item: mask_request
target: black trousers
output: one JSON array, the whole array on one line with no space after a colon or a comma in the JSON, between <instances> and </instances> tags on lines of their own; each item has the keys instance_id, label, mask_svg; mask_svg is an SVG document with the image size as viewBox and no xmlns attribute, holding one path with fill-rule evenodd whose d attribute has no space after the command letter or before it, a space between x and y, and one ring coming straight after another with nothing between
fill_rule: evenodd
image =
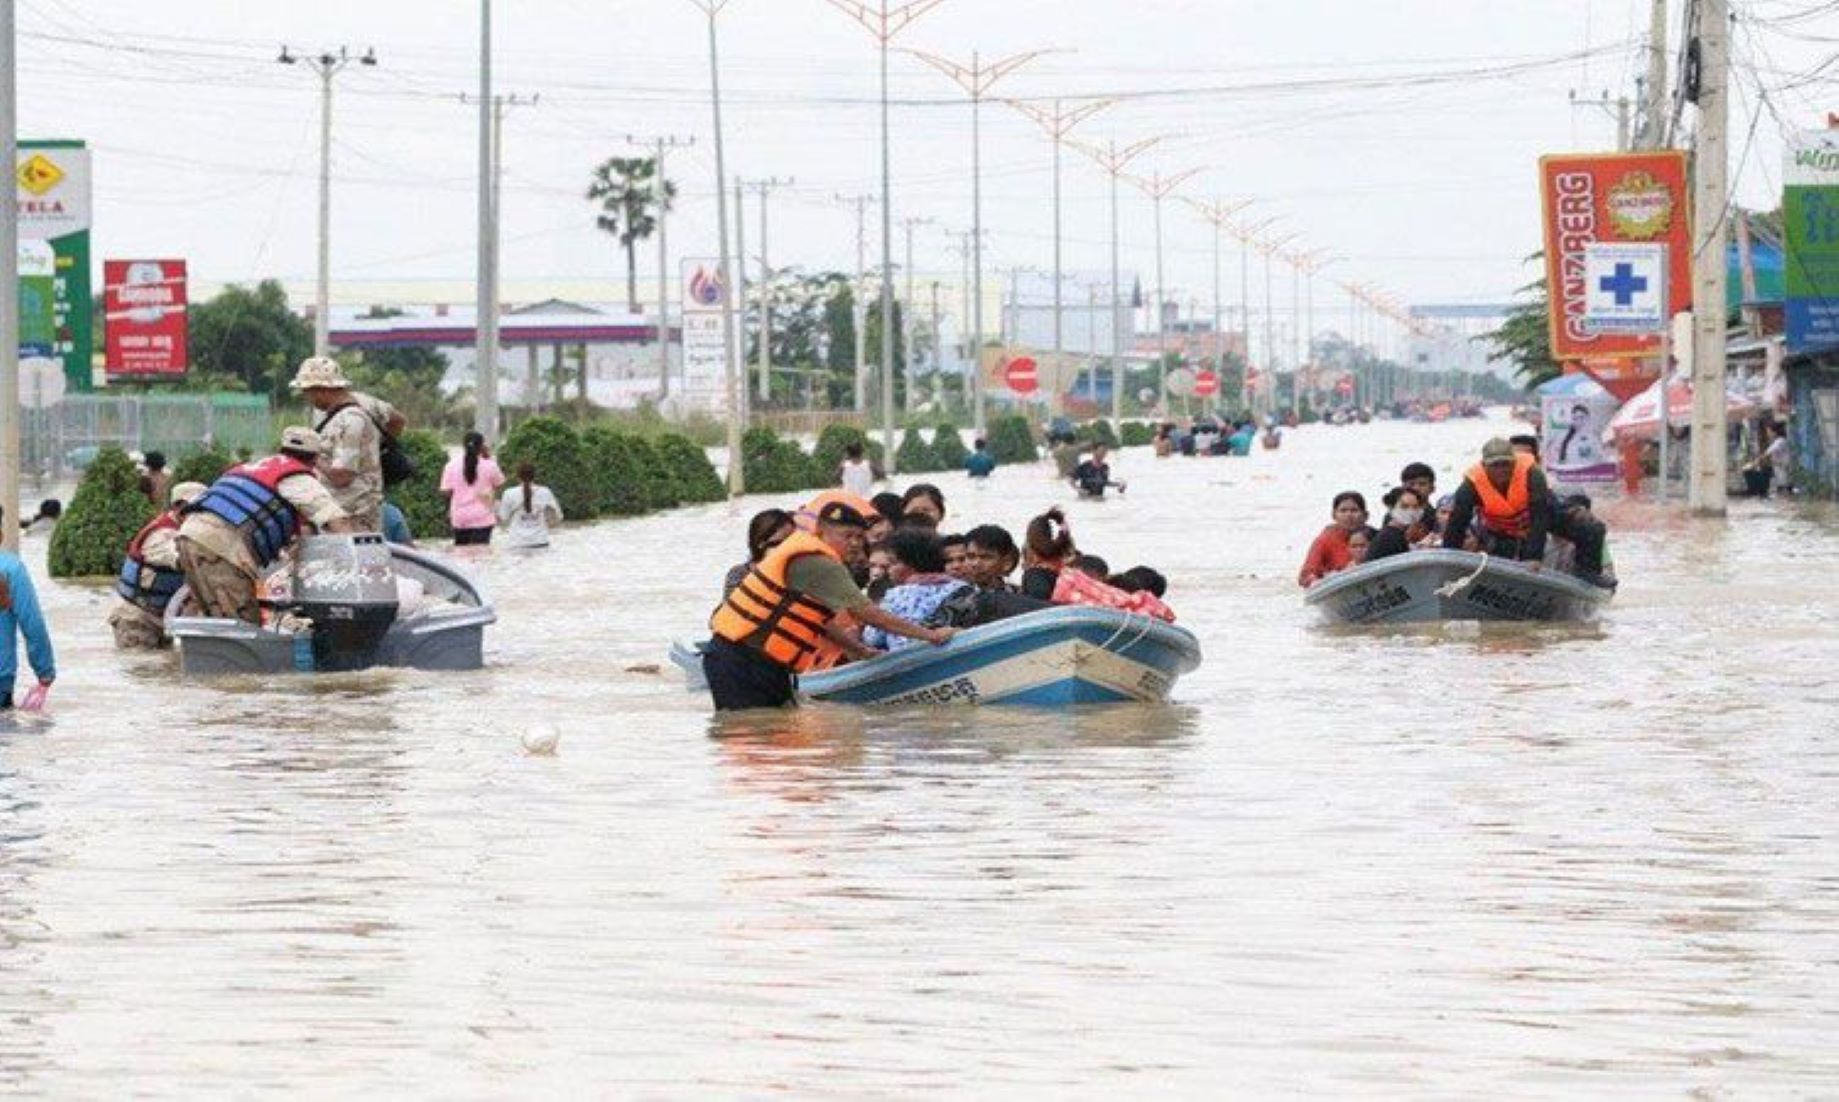
<instances>
[{"instance_id":1,"label":"black trousers","mask_svg":"<svg viewBox=\"0 0 1839 1102\"><path fill-rule=\"evenodd\" d=\"M1606 527L1600 520L1575 518L1559 510L1553 514L1549 527L1550 533L1569 540L1575 548L1573 573L1588 578L1601 574L1606 536Z\"/></svg>"},{"instance_id":2,"label":"black trousers","mask_svg":"<svg viewBox=\"0 0 1839 1102\"><path fill-rule=\"evenodd\" d=\"M703 656L704 673L716 710L723 711L782 707L794 700L794 678L790 670L773 662L755 650L713 637L706 645Z\"/></svg>"}]
</instances>

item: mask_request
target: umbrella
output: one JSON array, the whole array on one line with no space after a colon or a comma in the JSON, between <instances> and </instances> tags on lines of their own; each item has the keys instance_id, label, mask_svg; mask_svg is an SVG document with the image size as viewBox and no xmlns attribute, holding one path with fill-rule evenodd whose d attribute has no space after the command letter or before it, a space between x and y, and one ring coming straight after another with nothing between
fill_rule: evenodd
<instances>
[{"instance_id":1,"label":"umbrella","mask_svg":"<svg viewBox=\"0 0 1839 1102\"><path fill-rule=\"evenodd\" d=\"M1653 438L1658 435L1660 380L1624 405L1608 424L1607 434L1619 438L1629 436L1645 439ZM1683 427L1689 422L1692 412L1693 392L1689 379L1677 375L1667 382L1667 412L1670 425ZM1727 410L1733 416L1741 416L1753 409L1753 403L1741 395L1727 391Z\"/></svg>"}]
</instances>

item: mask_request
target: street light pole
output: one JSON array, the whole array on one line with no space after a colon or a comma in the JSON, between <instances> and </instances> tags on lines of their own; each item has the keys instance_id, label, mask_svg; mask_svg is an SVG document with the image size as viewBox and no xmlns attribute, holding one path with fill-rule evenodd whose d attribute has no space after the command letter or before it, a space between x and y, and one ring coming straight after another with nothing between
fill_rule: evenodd
<instances>
[{"instance_id":1,"label":"street light pole","mask_svg":"<svg viewBox=\"0 0 1839 1102\"><path fill-rule=\"evenodd\" d=\"M770 177L755 181L737 181L737 188L751 188L758 195L760 208L760 246L759 343L757 353L757 397L762 404L770 401L771 355L770 346L772 325L771 306L771 288L772 272L769 262L769 194L775 189L792 185L795 181L789 178ZM745 255L740 262L745 268Z\"/></svg>"},{"instance_id":2,"label":"street light pole","mask_svg":"<svg viewBox=\"0 0 1839 1102\"><path fill-rule=\"evenodd\" d=\"M1214 282L1214 333L1216 348L1216 370L1219 388L1215 393L1215 406L1224 402L1223 382L1226 368L1225 332L1223 328L1222 239L1224 232L1231 228L1230 218L1252 204L1252 199L1233 202L1223 200L1204 201L1190 199L1188 203L1214 228L1213 272Z\"/></svg>"},{"instance_id":3,"label":"street light pole","mask_svg":"<svg viewBox=\"0 0 1839 1102\"><path fill-rule=\"evenodd\" d=\"M276 61L286 65L304 64L314 71L321 83L320 154L318 189L318 229L315 330L315 356L329 355L330 168L334 77L354 62L368 67L378 63L373 49L353 59L345 46L316 55L296 54L284 45ZM481 108L480 200L482 229L489 200L489 159L490 121L489 108ZM489 0L482 0L486 13L485 49L488 60L482 70L482 89L489 89ZM489 90L481 94L489 100Z\"/></svg>"},{"instance_id":4,"label":"street light pole","mask_svg":"<svg viewBox=\"0 0 1839 1102\"><path fill-rule=\"evenodd\" d=\"M1146 178L1132 178L1132 182L1152 199L1154 210L1156 269L1156 300L1154 307L1158 347L1157 369L1159 405L1166 409L1168 396L1167 387L1167 337L1163 306L1165 293L1164 274L1162 204L1164 199L1175 192L1182 184L1203 170L1199 167L1195 167L1165 178L1159 171Z\"/></svg>"},{"instance_id":5,"label":"street light pole","mask_svg":"<svg viewBox=\"0 0 1839 1102\"><path fill-rule=\"evenodd\" d=\"M910 413L913 403L914 377L916 369L914 357L914 335L916 331L914 281L914 231L916 227L934 223L932 218L909 217L901 221L905 234L905 304L902 310L902 329L905 352L905 372L908 382L902 409Z\"/></svg>"},{"instance_id":6,"label":"street light pole","mask_svg":"<svg viewBox=\"0 0 1839 1102\"><path fill-rule=\"evenodd\" d=\"M1072 140L1072 145L1097 163L1110 177L1110 309L1112 340L1112 405L1111 416L1114 430L1121 432L1122 400L1126 376L1120 279L1120 181L1127 166L1140 155L1166 139L1159 135L1145 138L1121 148L1113 138L1102 148Z\"/></svg>"},{"instance_id":7,"label":"street light pole","mask_svg":"<svg viewBox=\"0 0 1839 1102\"><path fill-rule=\"evenodd\" d=\"M735 286L738 280L730 249L719 73L717 18L730 0L689 0L706 15L709 56L716 173L715 186L718 210L718 237L721 268L725 374L725 397L727 412L728 482L730 496L739 496L745 492L742 437L744 387L739 377L736 349Z\"/></svg>"},{"instance_id":8,"label":"street light pole","mask_svg":"<svg viewBox=\"0 0 1839 1102\"><path fill-rule=\"evenodd\" d=\"M0 534L0 546L10 551L18 550L21 531L19 503L20 466L19 331L18 227L15 212L10 208L6 217L0 217ZM15 0L0 0L0 160L9 176L6 188L13 192L17 161L17 114L16 19Z\"/></svg>"},{"instance_id":9,"label":"street light pole","mask_svg":"<svg viewBox=\"0 0 1839 1102\"><path fill-rule=\"evenodd\" d=\"M856 212L856 245L857 263L851 291L852 324L854 343L854 407L857 413L865 415L868 411L866 349L866 309L862 300L867 287L866 230L866 208L875 201L871 195L839 196L835 200L855 206Z\"/></svg>"}]
</instances>

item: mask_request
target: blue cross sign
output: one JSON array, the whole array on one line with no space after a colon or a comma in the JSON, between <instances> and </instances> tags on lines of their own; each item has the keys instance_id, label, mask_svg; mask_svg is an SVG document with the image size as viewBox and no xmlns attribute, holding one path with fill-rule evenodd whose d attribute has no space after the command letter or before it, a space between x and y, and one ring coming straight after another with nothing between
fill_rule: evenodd
<instances>
[{"instance_id":1,"label":"blue cross sign","mask_svg":"<svg viewBox=\"0 0 1839 1102\"><path fill-rule=\"evenodd\" d=\"M1599 278L1599 290L1612 294L1618 306L1629 306L1634 302L1635 296L1647 290L1649 283L1647 278L1636 275L1633 265L1628 263L1617 263L1611 276Z\"/></svg>"}]
</instances>

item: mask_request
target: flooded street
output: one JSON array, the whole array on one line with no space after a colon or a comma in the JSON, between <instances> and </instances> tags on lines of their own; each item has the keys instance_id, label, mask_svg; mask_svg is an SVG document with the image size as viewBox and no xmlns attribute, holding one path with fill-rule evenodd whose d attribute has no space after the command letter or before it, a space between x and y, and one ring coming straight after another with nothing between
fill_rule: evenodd
<instances>
[{"instance_id":1,"label":"flooded street","mask_svg":"<svg viewBox=\"0 0 1839 1102\"><path fill-rule=\"evenodd\" d=\"M1432 462L1446 493L1498 423L1307 428L1248 460L1157 460L1134 448L1116 462L1127 497L1077 503L1040 468L1003 468L986 490L945 475L949 529L1067 504L1076 538L1114 566L1157 565L1206 658L1166 705L1079 711L819 709L720 724L663 661L669 639L699 634L750 515L766 498L566 531L552 553L477 561L500 613L483 671L179 684L174 659L118 660L108 640L104 591L41 583L63 668L50 724L0 734L0 1092L67 1097L297 1090L325 1094L893 1097L919 1093L1116 1097L1121 1093L1578 1097L1586 1093L1830 1095L1839 1083L1839 521L1819 508L1736 501L1728 525L1606 501L1622 591L1598 626L1345 633L1314 627L1293 578L1338 489L1378 494L1412 458ZM525 757L520 736L542 723L562 731L557 757Z\"/></svg>"}]
</instances>

